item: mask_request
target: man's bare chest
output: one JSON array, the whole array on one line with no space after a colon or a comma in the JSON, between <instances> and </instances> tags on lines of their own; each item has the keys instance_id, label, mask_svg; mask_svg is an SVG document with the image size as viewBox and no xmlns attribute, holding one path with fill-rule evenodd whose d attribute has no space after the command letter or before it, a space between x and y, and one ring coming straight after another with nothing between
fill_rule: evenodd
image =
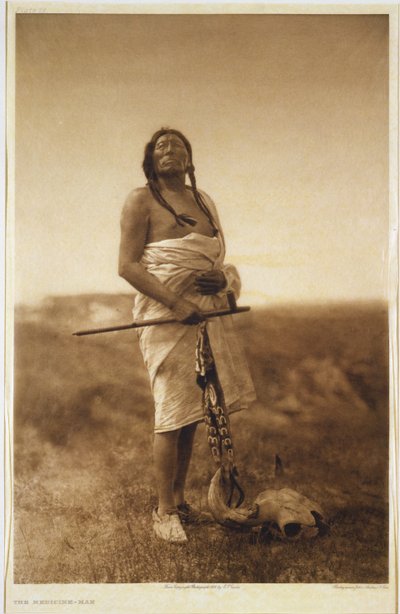
<instances>
[{"instance_id":1,"label":"man's bare chest","mask_svg":"<svg viewBox=\"0 0 400 614\"><path fill-rule=\"evenodd\" d=\"M186 197L169 197L167 202L173 209L177 215L186 214L195 220L196 224L192 226L188 224L180 225L173 214L159 202L152 198L149 204L149 225L147 242L154 242L168 239L181 238L193 232L205 235L211 237L215 234L214 229L205 213L198 206L191 194Z\"/></svg>"}]
</instances>

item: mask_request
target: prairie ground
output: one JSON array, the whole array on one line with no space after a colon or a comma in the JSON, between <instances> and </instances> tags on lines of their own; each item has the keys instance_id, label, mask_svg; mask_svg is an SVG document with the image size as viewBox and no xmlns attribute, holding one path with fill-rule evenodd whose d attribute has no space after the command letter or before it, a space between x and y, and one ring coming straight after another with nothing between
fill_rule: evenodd
<instances>
[{"instance_id":1,"label":"prairie ground","mask_svg":"<svg viewBox=\"0 0 400 614\"><path fill-rule=\"evenodd\" d=\"M160 542L152 535L151 511L155 501L151 461L153 414L149 385L134 331L78 338L70 335L74 329L130 320L128 297L93 295L49 300L36 309L19 307L16 314L15 349L14 452L14 582L19 583L135 583L139 582L220 583L252 582L257 583L386 583L388 576L388 341L386 309L381 305L358 305L254 310L235 318L244 343L259 399L253 409L233 415L232 426L241 483L249 501L274 481L274 454L280 455L285 471L279 483L296 489L322 504L331 532L308 542L287 543L263 539L258 532L236 532L216 525L188 528L189 544L173 545ZM204 427L199 425L188 484L188 500L206 510L208 485L215 470L206 442Z\"/></svg>"}]
</instances>

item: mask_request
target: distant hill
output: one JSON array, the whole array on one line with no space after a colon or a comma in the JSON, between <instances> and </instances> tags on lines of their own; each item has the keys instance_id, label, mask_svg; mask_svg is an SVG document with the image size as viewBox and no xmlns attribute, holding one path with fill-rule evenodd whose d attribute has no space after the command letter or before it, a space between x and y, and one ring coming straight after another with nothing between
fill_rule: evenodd
<instances>
[{"instance_id":1,"label":"distant hill","mask_svg":"<svg viewBox=\"0 0 400 614\"><path fill-rule=\"evenodd\" d=\"M98 327L102 325L119 324L132 321L132 310L134 299L134 293L130 294L109 294L99 293L61 296L51 296L44 299L40 304L33 306L20 304L16 306L15 317L17 322L27 321L38 322L45 321L47 325L59 327L62 331L68 329L72 331L82 327Z\"/></svg>"},{"instance_id":2,"label":"distant hill","mask_svg":"<svg viewBox=\"0 0 400 614\"><path fill-rule=\"evenodd\" d=\"M241 336L260 401L268 408L271 416L306 419L357 414L364 415L369 412L386 412L388 401L388 328L387 307L383 304L367 303L318 306L291 306L253 309L249 312L235 316L235 322ZM147 377L134 332L122 332L78 338L71 335L74 331L84 328L93 328L132 322L133 295L125 294L89 294L48 298L36 307L19 306L16 310L16 344L17 370L21 359L35 365L43 358L50 378L58 379L60 368L63 373L67 362L72 362L69 371L73 373L81 360L86 364L91 361L93 373L81 382L83 386L90 379L95 387L102 381L119 387L121 366L135 363L135 375L142 383ZM140 387L151 404L151 398L147 385Z\"/></svg>"},{"instance_id":3,"label":"distant hill","mask_svg":"<svg viewBox=\"0 0 400 614\"><path fill-rule=\"evenodd\" d=\"M94 293L59 296L49 296L34 306L21 303L16 305L15 312L16 319L20 321L34 321L46 317L48 325L55 321L59 324L72 317L74 321L97 323L104 322L108 324L113 321L118 322L127 317L128 321L132 316L132 309L136 292L133 289L131 293ZM309 319L322 317L337 318L342 319L344 314L353 314L380 313L386 314L387 306L382 302L344 302L342 303L310 304L293 304L275 305L262 307L258 306L252 307L252 312L259 314L272 314L274 318L278 317L285 318L299 317Z\"/></svg>"}]
</instances>

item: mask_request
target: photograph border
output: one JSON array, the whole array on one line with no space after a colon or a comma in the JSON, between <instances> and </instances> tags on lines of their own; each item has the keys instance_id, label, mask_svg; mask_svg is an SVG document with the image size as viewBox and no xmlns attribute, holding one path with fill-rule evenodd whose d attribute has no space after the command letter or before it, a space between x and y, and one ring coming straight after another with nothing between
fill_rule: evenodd
<instances>
[{"instance_id":1,"label":"photograph border","mask_svg":"<svg viewBox=\"0 0 400 614\"><path fill-rule=\"evenodd\" d=\"M398 272L399 252L398 229L398 190L399 44L399 5L374 3L346 4L331 4L293 3L287 4L241 3L133 3L7 2L7 69L6 78L7 100L6 156L7 166L6 189L6 256L5 349L6 363L5 394L6 402L5 425L5 609L6 613L37 612L111 612L115 614L127 612L183 613L224 612L279 614L288 612L309 613L325 611L332 613L393 613L397 611L398 591L398 423L398 367ZM389 141L390 173L389 180L390 218L388 232L389 258L388 292L390 341L389 356L390 388L389 551L389 584L239 584L181 584L14 584L12 576L13 548L12 496L13 492L13 372L14 352L13 341L14 313L15 151L15 17L21 13L34 13L197 14L349 14L387 14L389 18L389 110L390 118Z\"/></svg>"}]
</instances>

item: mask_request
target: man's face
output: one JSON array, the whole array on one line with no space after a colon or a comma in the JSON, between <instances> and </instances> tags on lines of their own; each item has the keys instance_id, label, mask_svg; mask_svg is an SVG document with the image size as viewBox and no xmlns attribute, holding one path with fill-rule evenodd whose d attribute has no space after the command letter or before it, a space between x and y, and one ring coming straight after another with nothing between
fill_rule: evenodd
<instances>
[{"instance_id":1,"label":"man's face","mask_svg":"<svg viewBox=\"0 0 400 614\"><path fill-rule=\"evenodd\" d=\"M153 154L154 166L157 176L170 175L185 173L189 162L189 156L185 145L181 139L175 134L166 134L158 138L156 142Z\"/></svg>"}]
</instances>

